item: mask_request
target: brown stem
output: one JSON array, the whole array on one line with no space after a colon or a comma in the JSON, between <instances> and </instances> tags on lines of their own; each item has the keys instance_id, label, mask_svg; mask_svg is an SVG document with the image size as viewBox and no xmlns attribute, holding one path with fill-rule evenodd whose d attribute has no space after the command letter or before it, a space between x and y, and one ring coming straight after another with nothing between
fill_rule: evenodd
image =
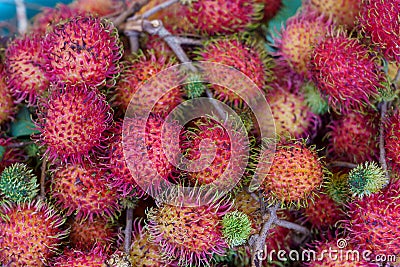
<instances>
[{"instance_id":1,"label":"brown stem","mask_svg":"<svg viewBox=\"0 0 400 267\"><path fill-rule=\"evenodd\" d=\"M386 160L385 143L384 139L385 135L384 130L384 122L386 115L388 106L388 102L384 101L381 103L381 107L380 109L381 113L379 127L379 146L380 156L379 158L380 164L385 173L385 177L389 180L389 174Z\"/></svg>"},{"instance_id":2,"label":"brown stem","mask_svg":"<svg viewBox=\"0 0 400 267\"><path fill-rule=\"evenodd\" d=\"M44 156L42 163L41 169L40 186L40 196L43 200L45 197L45 183L47 167L47 156Z\"/></svg>"},{"instance_id":3,"label":"brown stem","mask_svg":"<svg viewBox=\"0 0 400 267\"><path fill-rule=\"evenodd\" d=\"M276 220L274 223L277 225L285 228L294 230L306 236L310 234L310 232L306 227L299 225L295 223L280 219L276 219Z\"/></svg>"},{"instance_id":4,"label":"brown stem","mask_svg":"<svg viewBox=\"0 0 400 267\"><path fill-rule=\"evenodd\" d=\"M125 230L124 249L125 253L129 254L130 250L131 243L132 237L133 218L133 209L131 208L127 208L126 215L126 225Z\"/></svg>"},{"instance_id":5,"label":"brown stem","mask_svg":"<svg viewBox=\"0 0 400 267\"><path fill-rule=\"evenodd\" d=\"M145 19L148 18L158 12L180 1L178 0L168 0L152 8L144 13L143 14L141 17Z\"/></svg>"},{"instance_id":6,"label":"brown stem","mask_svg":"<svg viewBox=\"0 0 400 267\"><path fill-rule=\"evenodd\" d=\"M149 0L141 0L134 3L126 10L121 13L115 18L111 19L114 25L117 27L127 20L129 16L131 16L136 13L144 6L147 4L148 4Z\"/></svg>"},{"instance_id":7,"label":"brown stem","mask_svg":"<svg viewBox=\"0 0 400 267\"><path fill-rule=\"evenodd\" d=\"M32 144L36 143L33 141L26 141L28 142L24 142L12 143L6 146L6 148L19 148Z\"/></svg>"},{"instance_id":8,"label":"brown stem","mask_svg":"<svg viewBox=\"0 0 400 267\"><path fill-rule=\"evenodd\" d=\"M357 167L357 164L352 163L348 162L340 161L333 161L328 163L328 167L338 167L353 168Z\"/></svg>"}]
</instances>

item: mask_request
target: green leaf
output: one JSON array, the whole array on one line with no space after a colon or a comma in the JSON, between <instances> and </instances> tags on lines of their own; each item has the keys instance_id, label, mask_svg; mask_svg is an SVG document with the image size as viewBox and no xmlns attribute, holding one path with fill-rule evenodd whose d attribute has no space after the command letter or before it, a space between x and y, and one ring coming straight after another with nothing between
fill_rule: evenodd
<instances>
[{"instance_id":1,"label":"green leaf","mask_svg":"<svg viewBox=\"0 0 400 267\"><path fill-rule=\"evenodd\" d=\"M38 133L38 132L35 125L32 120L31 115L31 114L26 106L22 107L17 115L16 119L11 125L11 134L13 137L30 136L31 134Z\"/></svg>"}]
</instances>

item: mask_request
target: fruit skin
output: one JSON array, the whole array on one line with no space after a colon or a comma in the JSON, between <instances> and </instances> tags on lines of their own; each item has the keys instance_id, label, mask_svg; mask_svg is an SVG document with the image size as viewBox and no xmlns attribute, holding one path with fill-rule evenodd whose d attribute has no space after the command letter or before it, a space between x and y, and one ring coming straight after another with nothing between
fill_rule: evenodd
<instances>
[{"instance_id":1,"label":"fruit skin","mask_svg":"<svg viewBox=\"0 0 400 267\"><path fill-rule=\"evenodd\" d=\"M348 161L356 163L361 163L365 161L372 161L377 159L378 155L378 138L379 134L378 129L378 115L376 111L370 110L370 111L362 113L356 111L354 112L350 112L337 118L332 120L328 126L329 131L326 136L329 138L328 151L330 157L339 160Z\"/></svg>"},{"instance_id":2,"label":"fruit skin","mask_svg":"<svg viewBox=\"0 0 400 267\"><path fill-rule=\"evenodd\" d=\"M282 140L276 144L276 149L274 152L263 148L258 165L258 174L263 180L261 187L262 193L270 205L279 202L281 206L294 206L298 208L307 205L307 199L312 198L316 190L320 188L322 184L325 170L313 146L309 148L301 141L293 140ZM272 152L272 165L269 164L269 160Z\"/></svg>"},{"instance_id":3,"label":"fruit skin","mask_svg":"<svg viewBox=\"0 0 400 267\"><path fill-rule=\"evenodd\" d=\"M100 247L96 247L89 252L83 252L78 250L68 249L60 256L54 259L53 258L54 263L53 267L107 267L105 263L107 256Z\"/></svg>"},{"instance_id":4,"label":"fruit skin","mask_svg":"<svg viewBox=\"0 0 400 267\"><path fill-rule=\"evenodd\" d=\"M44 93L47 89L49 84L49 80L46 76L45 61L43 57L44 51L42 44L42 38L39 34L34 34L25 35L11 41L8 46L5 53L6 59L5 58L6 82L8 87L15 100L16 103L20 103L26 99L28 106L34 106L38 97Z\"/></svg>"},{"instance_id":5,"label":"fruit skin","mask_svg":"<svg viewBox=\"0 0 400 267\"><path fill-rule=\"evenodd\" d=\"M228 243L230 247L239 246L246 243L250 235L252 229L251 224L249 217L245 213L238 211L233 211L224 215L222 219L222 224L223 226L222 231L224 239Z\"/></svg>"},{"instance_id":6,"label":"fruit skin","mask_svg":"<svg viewBox=\"0 0 400 267\"><path fill-rule=\"evenodd\" d=\"M6 83L6 74L4 64L0 62L0 97L1 95L0 102L0 126L8 120L13 118L13 114L14 115L16 111L16 107L14 105L14 100L11 94L11 92Z\"/></svg>"},{"instance_id":7,"label":"fruit skin","mask_svg":"<svg viewBox=\"0 0 400 267\"><path fill-rule=\"evenodd\" d=\"M72 85L83 84L90 86L111 86L115 84L115 79L119 73L119 60L122 56L122 49L117 30L110 21L96 17L84 16L82 17L73 17L63 23L58 24L44 37L43 46L46 73L50 81L55 82L61 82Z\"/></svg>"},{"instance_id":8,"label":"fruit skin","mask_svg":"<svg viewBox=\"0 0 400 267\"><path fill-rule=\"evenodd\" d=\"M25 162L28 158L26 154L24 153L23 149L16 147L6 147L13 144L18 141L14 140L5 136L0 135L0 149L4 148L4 152L0 158L0 172L2 172L6 167L10 166L15 163Z\"/></svg>"},{"instance_id":9,"label":"fruit skin","mask_svg":"<svg viewBox=\"0 0 400 267\"><path fill-rule=\"evenodd\" d=\"M8 217L0 217L0 234L2 238L0 240L0 261L4 264L12 262L15 264L10 266L48 266L48 260L58 252L59 247L69 232L61 228L65 220L55 209L44 202L40 201L31 201L18 205L15 204L11 205L3 204L0 213Z\"/></svg>"},{"instance_id":10,"label":"fruit skin","mask_svg":"<svg viewBox=\"0 0 400 267\"><path fill-rule=\"evenodd\" d=\"M89 219L92 223L97 216L101 216L107 218L113 218L120 209L117 198L117 194L108 187L104 179L107 173L98 166L85 162L81 164L73 164L69 163L64 165L55 166L51 181L50 192L51 197L65 212L68 216L75 214L77 220L84 220Z\"/></svg>"},{"instance_id":11,"label":"fruit skin","mask_svg":"<svg viewBox=\"0 0 400 267\"><path fill-rule=\"evenodd\" d=\"M228 2L223 0L219 0L215 1L211 0L206 0L202 1L194 1L185 8L185 16L199 33L209 35L228 34L242 32L248 29L253 29L257 27L259 22L262 18L262 13L263 5L254 0L249 1L239 0L233 0Z\"/></svg>"},{"instance_id":12,"label":"fruit skin","mask_svg":"<svg viewBox=\"0 0 400 267\"><path fill-rule=\"evenodd\" d=\"M400 135L400 110L396 108L385 120L385 147L388 164L391 168L393 168L397 173L400 169L400 143L399 139Z\"/></svg>"},{"instance_id":13,"label":"fruit skin","mask_svg":"<svg viewBox=\"0 0 400 267\"><path fill-rule=\"evenodd\" d=\"M83 158L90 159L93 152L100 149L100 145L104 138L103 132L110 127L112 119L112 112L103 95L82 85L76 86L70 86L61 84L57 84L51 87L49 97L39 103L38 120L35 122L41 134L36 138L39 145L46 147L45 155L53 162L58 159L64 162L82 162Z\"/></svg>"},{"instance_id":14,"label":"fruit skin","mask_svg":"<svg viewBox=\"0 0 400 267\"><path fill-rule=\"evenodd\" d=\"M329 104L335 111L344 112L352 109L361 110L365 106L369 106L375 97L377 97L378 91L384 85L380 84L384 81L384 75L375 58L372 57L369 50L356 38L348 37L344 31L339 31L336 33L326 38L317 45L312 53L311 60L308 66L313 81L323 95L327 95Z\"/></svg>"},{"instance_id":15,"label":"fruit skin","mask_svg":"<svg viewBox=\"0 0 400 267\"><path fill-rule=\"evenodd\" d=\"M347 231L352 244L359 250L369 250L373 252L373 255L381 254L388 255L396 255L400 253L400 240L397 235L400 231L400 182L391 177L392 181L388 186L379 193L370 195L352 202L348 204L348 213L349 219L343 221L342 227Z\"/></svg>"},{"instance_id":16,"label":"fruit skin","mask_svg":"<svg viewBox=\"0 0 400 267\"><path fill-rule=\"evenodd\" d=\"M400 37L399 39L400 31L400 23L398 15L400 12L400 0L376 0L372 1L368 0L362 0L361 7L361 11L358 17L359 28L378 50L382 52L386 59L400 62Z\"/></svg>"},{"instance_id":17,"label":"fruit skin","mask_svg":"<svg viewBox=\"0 0 400 267\"><path fill-rule=\"evenodd\" d=\"M69 4L70 7L76 9L81 12L89 13L96 16L101 17L106 16L119 11L123 8L122 4L120 1L112 0L74 0L73 2Z\"/></svg>"}]
</instances>

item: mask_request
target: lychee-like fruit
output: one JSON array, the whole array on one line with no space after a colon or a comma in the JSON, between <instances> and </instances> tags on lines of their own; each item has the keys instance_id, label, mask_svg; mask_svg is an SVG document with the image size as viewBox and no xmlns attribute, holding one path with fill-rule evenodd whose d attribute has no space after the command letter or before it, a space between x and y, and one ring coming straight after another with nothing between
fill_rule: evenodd
<instances>
[{"instance_id":1,"label":"lychee-like fruit","mask_svg":"<svg viewBox=\"0 0 400 267\"><path fill-rule=\"evenodd\" d=\"M197 59L226 65L235 69L241 72L245 75L261 90L265 90L268 81L273 80L272 70L273 64L272 59L267 56L265 49L255 42L243 37L233 36L227 38L217 38L206 43L204 47L197 52L198 56ZM232 83L232 88L237 88L238 78L233 74L231 78L226 74L226 70L222 68L221 70L213 68L205 71L206 79L212 81L220 79L224 79L224 83L228 88L216 85L212 86L215 98L233 105L239 107L243 105L243 100L240 96L247 94L250 98L256 96L256 92L251 92L248 86L243 85L242 91L232 92L229 88Z\"/></svg>"},{"instance_id":2,"label":"lychee-like fruit","mask_svg":"<svg viewBox=\"0 0 400 267\"><path fill-rule=\"evenodd\" d=\"M320 188L323 182L325 169L314 147L308 147L301 141L292 140L294 141L281 141L276 144L276 151L270 151L270 149L263 149L258 165L258 176L263 179L261 186L263 194L269 203L278 203L282 206L296 206L298 207L307 205L307 199L312 198L316 190ZM271 156L272 152L272 165L269 159Z\"/></svg>"},{"instance_id":3,"label":"lychee-like fruit","mask_svg":"<svg viewBox=\"0 0 400 267\"><path fill-rule=\"evenodd\" d=\"M98 216L102 216L106 218L112 218L120 208L118 203L117 194L107 186L104 179L107 173L97 166L85 162L81 164L73 164L69 163L56 167L51 179L50 194L52 198L65 211L67 215L75 214L77 220L86 219L94 220Z\"/></svg>"},{"instance_id":4,"label":"lychee-like fruit","mask_svg":"<svg viewBox=\"0 0 400 267\"><path fill-rule=\"evenodd\" d=\"M325 192L336 202L340 204L346 203L350 198L351 200L350 195L351 196L348 184L348 174L342 171L337 171L332 173L332 175L329 175L325 184Z\"/></svg>"},{"instance_id":5,"label":"lychee-like fruit","mask_svg":"<svg viewBox=\"0 0 400 267\"><path fill-rule=\"evenodd\" d=\"M112 115L110 107L103 96L94 90L91 90L82 85L78 86L58 85L52 86L49 97L40 102L39 107L37 126L40 132L39 143L47 148L45 154L52 161L59 159L65 162L69 160L73 162L81 162L83 158L87 158L91 152L99 147L103 137L103 132L109 128L112 120Z\"/></svg>"},{"instance_id":6,"label":"lychee-like fruit","mask_svg":"<svg viewBox=\"0 0 400 267\"><path fill-rule=\"evenodd\" d=\"M58 257L53 259L54 263L52 266L57 267L106 267L105 261L107 260L107 256L104 252L101 247L97 247L88 252L84 252L77 250L70 249L66 249L62 255Z\"/></svg>"},{"instance_id":7,"label":"lychee-like fruit","mask_svg":"<svg viewBox=\"0 0 400 267\"><path fill-rule=\"evenodd\" d=\"M326 113L329 109L327 98L322 96L320 92L312 82L305 82L301 87L301 91L304 95L304 101L313 113L321 115Z\"/></svg>"},{"instance_id":8,"label":"lychee-like fruit","mask_svg":"<svg viewBox=\"0 0 400 267\"><path fill-rule=\"evenodd\" d=\"M6 82L9 89L17 102L19 103L25 100L27 101L28 105L35 105L38 96L40 96L48 89L49 81L46 76L45 61L43 56L44 52L42 45L42 38L39 34L34 34L26 35L17 38L10 42L5 53L6 58L5 62L6 72Z\"/></svg>"},{"instance_id":9,"label":"lychee-like fruit","mask_svg":"<svg viewBox=\"0 0 400 267\"><path fill-rule=\"evenodd\" d=\"M25 162L28 158L23 149L16 147L13 146L17 141L7 137L1 136L0 137L0 168L0 172L2 172L6 167L10 166L15 163L20 163Z\"/></svg>"},{"instance_id":10,"label":"lychee-like fruit","mask_svg":"<svg viewBox=\"0 0 400 267\"><path fill-rule=\"evenodd\" d=\"M356 111L340 116L337 118L332 120L328 126L329 130L327 134L329 139L328 150L329 156L338 160L348 161L356 163L361 163L365 161L372 161L377 159L378 151L378 114L372 110L367 112L361 113Z\"/></svg>"},{"instance_id":11,"label":"lychee-like fruit","mask_svg":"<svg viewBox=\"0 0 400 267\"><path fill-rule=\"evenodd\" d=\"M110 15L123 9L123 5L122 1L112 0L74 0L73 2L69 4L70 7L76 9L81 12L83 13L87 13L87 12L93 15L101 17L105 16Z\"/></svg>"},{"instance_id":12,"label":"lychee-like fruit","mask_svg":"<svg viewBox=\"0 0 400 267\"><path fill-rule=\"evenodd\" d=\"M386 155L388 162L389 166L396 170L400 170L400 139L399 141L400 135L400 110L398 109L391 114L386 118L385 125L385 145Z\"/></svg>"},{"instance_id":13,"label":"lychee-like fruit","mask_svg":"<svg viewBox=\"0 0 400 267\"><path fill-rule=\"evenodd\" d=\"M46 203L41 201L32 201L30 202L17 205L9 205L3 204L0 211L4 217L0 215L0 262L6 265L13 266L48 266L48 260L57 253L59 247L69 232L61 228L65 221L57 211Z\"/></svg>"},{"instance_id":14,"label":"lychee-like fruit","mask_svg":"<svg viewBox=\"0 0 400 267\"><path fill-rule=\"evenodd\" d=\"M239 0L233 0L228 2L223 0L205 0L201 1L194 1L187 5L185 12L185 14L188 20L200 33L209 35L224 34L228 34L240 32L257 27L263 16L263 5L258 2L260 1L253 0L249 1Z\"/></svg>"},{"instance_id":15,"label":"lychee-like fruit","mask_svg":"<svg viewBox=\"0 0 400 267\"><path fill-rule=\"evenodd\" d=\"M248 216L244 213L236 210L228 213L223 216L222 221L222 231L224 239L230 247L239 246L247 242L248 239L252 230L252 225L251 221Z\"/></svg>"},{"instance_id":16,"label":"lychee-like fruit","mask_svg":"<svg viewBox=\"0 0 400 267\"><path fill-rule=\"evenodd\" d=\"M400 8L400 4L399 0L363 0L361 4L361 11L358 17L358 23L365 36L370 38L372 44L376 46L379 51L381 51L387 60L392 61L400 62L400 22L399 18Z\"/></svg>"},{"instance_id":17,"label":"lychee-like fruit","mask_svg":"<svg viewBox=\"0 0 400 267\"><path fill-rule=\"evenodd\" d=\"M282 30L279 37L274 38L274 45L278 49L275 54L282 57L278 60L282 60L287 64L296 72L300 74L304 77L308 77L310 76L308 72L307 65L310 59L314 46L322 40L323 40L330 30L332 26L332 22L322 15L310 10L306 9L287 20L286 25Z\"/></svg>"},{"instance_id":18,"label":"lychee-like fruit","mask_svg":"<svg viewBox=\"0 0 400 267\"><path fill-rule=\"evenodd\" d=\"M356 38L349 37L343 32L339 32L333 36L327 37L316 46L312 54L310 63L308 67L313 81L323 95L328 96L329 105L337 111L344 111L354 109L360 110L364 106L369 106L377 95L382 83L384 79L384 75L376 60L371 54L369 50Z\"/></svg>"},{"instance_id":19,"label":"lychee-like fruit","mask_svg":"<svg viewBox=\"0 0 400 267\"><path fill-rule=\"evenodd\" d=\"M104 19L87 16L71 18L65 22L57 24L44 38L43 43L43 55L45 62L46 74L52 82L61 82L72 85L83 84L91 86L113 85L116 77L119 73L119 60L122 56L122 47L118 35L118 31L111 22Z\"/></svg>"},{"instance_id":20,"label":"lychee-like fruit","mask_svg":"<svg viewBox=\"0 0 400 267\"><path fill-rule=\"evenodd\" d=\"M15 106L14 105L14 100L11 94L11 92L6 82L6 75L4 66L1 62L0 65L0 96L1 94L0 103L0 125L1 125L11 118L12 118L16 110Z\"/></svg>"}]
</instances>

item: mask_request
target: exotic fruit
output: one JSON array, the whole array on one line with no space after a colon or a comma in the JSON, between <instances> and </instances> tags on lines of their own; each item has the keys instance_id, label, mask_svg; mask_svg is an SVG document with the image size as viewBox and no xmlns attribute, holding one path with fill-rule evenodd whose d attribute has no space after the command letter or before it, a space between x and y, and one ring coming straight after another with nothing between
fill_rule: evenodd
<instances>
[{"instance_id":1,"label":"exotic fruit","mask_svg":"<svg viewBox=\"0 0 400 267\"><path fill-rule=\"evenodd\" d=\"M321 187L324 176L324 168L314 148L307 148L304 143L300 141L282 141L276 144L276 151L271 151L263 148L258 165L259 171L258 176L264 179L261 185L262 192L270 203L279 203L283 206L306 206L308 198L312 198L316 190ZM271 166L269 158L272 152L273 159Z\"/></svg>"},{"instance_id":2,"label":"exotic fruit","mask_svg":"<svg viewBox=\"0 0 400 267\"><path fill-rule=\"evenodd\" d=\"M222 202L213 202L207 205L191 207L182 207L169 205L165 204L158 208L152 208L147 212L148 218L148 228L151 242L159 244L161 253L165 259L172 259L176 260L179 266L199 266L208 265L211 258L214 254L220 255L224 254L224 250L228 247L223 238L221 219L230 210L230 205L225 200Z\"/></svg>"},{"instance_id":3,"label":"exotic fruit","mask_svg":"<svg viewBox=\"0 0 400 267\"><path fill-rule=\"evenodd\" d=\"M89 12L89 13L100 17L110 15L113 13L117 12L120 10L122 10L123 6L122 2L117 0L74 0L70 5L71 8L74 8L81 12Z\"/></svg>"},{"instance_id":4,"label":"exotic fruit","mask_svg":"<svg viewBox=\"0 0 400 267\"><path fill-rule=\"evenodd\" d=\"M285 27L278 38L275 38L275 45L279 50L275 53L277 56L281 56L281 59L292 68L295 72L308 77L309 75L307 67L314 46L325 37L330 30L332 23L322 15L307 9L288 19Z\"/></svg>"},{"instance_id":5,"label":"exotic fruit","mask_svg":"<svg viewBox=\"0 0 400 267\"><path fill-rule=\"evenodd\" d=\"M39 143L46 147L46 153L50 160L60 159L65 162L69 160L73 162L81 162L83 158L89 157L90 152L98 148L103 137L103 132L111 126L112 114L109 106L105 99L105 97L93 90L90 90L83 85L79 86L55 85L50 91L50 96L39 104L38 120L37 125L40 131Z\"/></svg>"},{"instance_id":6,"label":"exotic fruit","mask_svg":"<svg viewBox=\"0 0 400 267\"><path fill-rule=\"evenodd\" d=\"M400 252L400 241L399 237L400 227L400 182L394 180L387 187L380 192L355 201L348 204L348 213L349 219L343 222L344 229L348 231L351 242L359 249L372 251L374 255L398 255Z\"/></svg>"},{"instance_id":7,"label":"exotic fruit","mask_svg":"<svg viewBox=\"0 0 400 267\"><path fill-rule=\"evenodd\" d=\"M354 27L356 21L356 17L359 13L361 9L361 0L307 0L306 3L311 5L311 7L321 13L327 17L332 17L337 25L342 25L350 29Z\"/></svg>"},{"instance_id":8,"label":"exotic fruit","mask_svg":"<svg viewBox=\"0 0 400 267\"><path fill-rule=\"evenodd\" d=\"M100 18L84 16L85 17L74 17L56 26L44 37L43 44L44 55L46 71L49 79L53 82L61 82L72 85L83 84L90 86L113 85L115 78L119 73L119 64L118 62L122 55L122 47L120 43L117 30L111 22Z\"/></svg>"},{"instance_id":9,"label":"exotic fruit","mask_svg":"<svg viewBox=\"0 0 400 267\"><path fill-rule=\"evenodd\" d=\"M313 81L323 95L327 95L329 104L333 108L338 111L345 111L353 109L359 110L364 106L371 105L372 100L377 96L378 92L382 87L381 82L383 82L384 74L371 55L369 51L358 39L346 36L345 32L338 32L337 34L326 38L317 45L314 50L311 57L311 61L308 67Z\"/></svg>"},{"instance_id":10,"label":"exotic fruit","mask_svg":"<svg viewBox=\"0 0 400 267\"><path fill-rule=\"evenodd\" d=\"M113 217L120 208L117 202L118 201L116 193L109 188L104 180L107 173L97 166L85 162L81 164L67 164L56 167L52 177L50 189L50 195L61 208L65 209L67 215L75 214L77 220L85 219L89 218L93 222L96 216Z\"/></svg>"},{"instance_id":11,"label":"exotic fruit","mask_svg":"<svg viewBox=\"0 0 400 267\"><path fill-rule=\"evenodd\" d=\"M57 267L106 267L105 261L107 260L107 256L104 252L101 247L95 247L89 252L84 252L77 250L67 250L60 256L52 260L55 262L52 266Z\"/></svg>"},{"instance_id":12,"label":"exotic fruit","mask_svg":"<svg viewBox=\"0 0 400 267\"><path fill-rule=\"evenodd\" d=\"M27 160L27 157L25 153L24 153L23 149L22 149L18 147L13 147L13 145L17 142L10 138L0 136L0 172L2 172L6 167L10 166L15 163L25 162L23 161Z\"/></svg>"},{"instance_id":13,"label":"exotic fruit","mask_svg":"<svg viewBox=\"0 0 400 267\"><path fill-rule=\"evenodd\" d=\"M399 18L400 8L400 0L363 0L361 6L361 11L358 17L358 23L366 37L369 37L373 45L375 45L389 61L395 61L400 62L400 22Z\"/></svg>"},{"instance_id":14,"label":"exotic fruit","mask_svg":"<svg viewBox=\"0 0 400 267\"><path fill-rule=\"evenodd\" d=\"M28 102L28 105L35 105L38 96L42 95L48 89L49 82L46 76L46 71L44 67L45 61L43 58L44 51L41 44L42 40L41 36L33 33L33 34L23 36L13 40L8 46L5 53L6 57L5 63L6 71L6 83L15 99L19 103L25 100Z\"/></svg>"},{"instance_id":15,"label":"exotic fruit","mask_svg":"<svg viewBox=\"0 0 400 267\"><path fill-rule=\"evenodd\" d=\"M400 133L400 110L395 110L387 119L385 125L385 144L386 154L388 161L389 165L396 170L400 170L400 139L399 141Z\"/></svg>"},{"instance_id":16,"label":"exotic fruit","mask_svg":"<svg viewBox=\"0 0 400 267\"><path fill-rule=\"evenodd\" d=\"M264 5L264 15L262 21L265 22L266 22L274 17L281 9L283 5L282 2L282 0L257 0L256 2L265 4Z\"/></svg>"},{"instance_id":17,"label":"exotic fruit","mask_svg":"<svg viewBox=\"0 0 400 267\"><path fill-rule=\"evenodd\" d=\"M357 163L361 163L368 160L369 161L376 160L378 153L378 122L377 124L378 117L376 111L370 111L365 113L353 112L347 114L339 117L331 122L328 127L330 129L327 135L330 141L328 147L329 156L338 160L342 160Z\"/></svg>"},{"instance_id":18,"label":"exotic fruit","mask_svg":"<svg viewBox=\"0 0 400 267\"><path fill-rule=\"evenodd\" d=\"M253 0L249 1L241 0L233 0L229 1L221 0L213 1L215 0L205 0L201 1L193 1L189 4L187 6L185 14L187 18L200 33L210 35L236 33L255 28L263 16L262 9L263 11L263 5L258 2L260 1Z\"/></svg>"},{"instance_id":19,"label":"exotic fruit","mask_svg":"<svg viewBox=\"0 0 400 267\"><path fill-rule=\"evenodd\" d=\"M234 36L227 38L217 38L207 43L203 49L197 51L198 57L197 59L226 65L236 69L246 75L261 90L265 90L267 81L271 81L273 77L271 69L273 65L272 59L267 56L265 49L249 39L247 40L243 37ZM239 107L243 105L243 100L241 97L242 94L246 94L250 97L255 96L255 92L251 92L248 86L243 86L243 92L233 92L227 88L215 85L211 87L215 91L213 96L217 99ZM237 77L226 77L226 71L223 69L219 71L212 69L212 73L206 73L206 78L211 81L223 79L225 84L232 84L232 88L236 88L238 81Z\"/></svg>"},{"instance_id":20,"label":"exotic fruit","mask_svg":"<svg viewBox=\"0 0 400 267\"><path fill-rule=\"evenodd\" d=\"M4 217L0 215L0 262L6 265L10 263L10 266L40 266L38 267L48 266L48 261L57 251L63 240L68 233L60 228L64 223L65 220L51 207L46 203L39 201L33 201L23 204L10 206L3 204L0 211Z\"/></svg>"},{"instance_id":21,"label":"exotic fruit","mask_svg":"<svg viewBox=\"0 0 400 267\"><path fill-rule=\"evenodd\" d=\"M2 63L0 63L0 97L1 95L0 102L0 126L14 115L15 111L14 101L12 97L11 92L6 83L6 75L4 67Z\"/></svg>"}]
</instances>

